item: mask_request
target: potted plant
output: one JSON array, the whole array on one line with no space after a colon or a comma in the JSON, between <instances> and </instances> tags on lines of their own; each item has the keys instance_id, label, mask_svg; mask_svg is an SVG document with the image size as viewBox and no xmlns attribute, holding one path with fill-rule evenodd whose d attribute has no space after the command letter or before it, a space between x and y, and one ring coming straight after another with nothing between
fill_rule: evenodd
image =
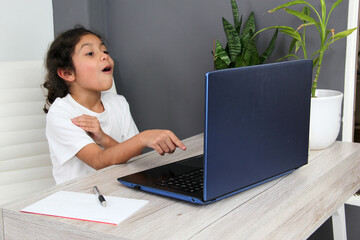
<instances>
[{"instance_id":1,"label":"potted plant","mask_svg":"<svg viewBox=\"0 0 360 240\"><path fill-rule=\"evenodd\" d=\"M214 49L212 53L214 58L214 69L217 70L228 68L262 64L273 52L278 32L277 28L268 46L263 53L259 57L258 51L254 37L256 31L254 11L252 12L245 23L243 28L241 30L242 20L242 15L239 19L239 11L235 0L231 0L234 26L224 18L222 18L223 26L227 41L225 49L223 48L218 40L214 41Z\"/></svg>"},{"instance_id":2,"label":"potted plant","mask_svg":"<svg viewBox=\"0 0 360 240\"><path fill-rule=\"evenodd\" d=\"M332 90L317 89L317 84L322 65L324 58L324 54L331 44L338 40L346 37L357 29L355 28L336 33L334 29L328 29L328 23L332 12L343 0L338 0L333 4L328 13L325 0L319 0L321 11L316 10L314 6L307 2L302 0L294 0L267 11L271 13L281 9L298 18L302 21L301 25L296 29L288 26L276 26L265 28L256 33L257 34L265 30L275 28L292 38L288 54L283 58L293 57L298 58L299 49L302 49L303 56L306 60L310 56L307 50L305 41L306 33L306 27L311 26L315 26L320 38L320 42L317 51L313 52L311 56L313 60L313 65L315 72L311 92L311 108L310 131L310 149L321 149L326 148L332 144L336 139L339 133L341 122L341 109L343 94L340 92ZM305 5L301 12L287 8L295 5ZM311 16L312 11L315 18Z\"/></svg>"}]
</instances>

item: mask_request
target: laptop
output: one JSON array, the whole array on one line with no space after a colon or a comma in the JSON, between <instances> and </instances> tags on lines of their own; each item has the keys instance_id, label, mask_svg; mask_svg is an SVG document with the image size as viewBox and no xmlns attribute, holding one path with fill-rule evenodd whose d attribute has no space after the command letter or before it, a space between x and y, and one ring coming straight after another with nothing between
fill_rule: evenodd
<instances>
[{"instance_id":1,"label":"laptop","mask_svg":"<svg viewBox=\"0 0 360 240\"><path fill-rule=\"evenodd\" d=\"M220 70L206 73L205 80L205 116L204 139L204 154L126 176L118 178L119 182L129 187L198 204L206 204L214 202L290 173L308 162L309 128L312 75L312 60L297 60L291 61Z\"/></svg>"}]
</instances>

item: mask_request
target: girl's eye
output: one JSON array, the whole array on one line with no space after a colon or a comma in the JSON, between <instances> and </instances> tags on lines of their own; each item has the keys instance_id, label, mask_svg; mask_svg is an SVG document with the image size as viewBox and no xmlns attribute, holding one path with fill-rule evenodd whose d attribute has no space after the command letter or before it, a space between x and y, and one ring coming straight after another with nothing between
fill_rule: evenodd
<instances>
[{"instance_id":1,"label":"girl's eye","mask_svg":"<svg viewBox=\"0 0 360 240\"><path fill-rule=\"evenodd\" d=\"M92 56L93 56L94 53L92 52L90 52L85 55Z\"/></svg>"}]
</instances>

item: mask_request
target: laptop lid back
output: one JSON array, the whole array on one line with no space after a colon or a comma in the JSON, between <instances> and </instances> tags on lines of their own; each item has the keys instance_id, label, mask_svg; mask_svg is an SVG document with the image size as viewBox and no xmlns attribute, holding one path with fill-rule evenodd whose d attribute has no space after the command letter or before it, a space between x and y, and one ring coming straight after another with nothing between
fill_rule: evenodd
<instances>
[{"instance_id":1,"label":"laptop lid back","mask_svg":"<svg viewBox=\"0 0 360 240\"><path fill-rule=\"evenodd\" d=\"M312 74L312 60L299 60L285 62L222 70L207 73L206 80L204 155L204 200L208 201L271 178L308 163L308 154L309 128Z\"/></svg>"}]
</instances>

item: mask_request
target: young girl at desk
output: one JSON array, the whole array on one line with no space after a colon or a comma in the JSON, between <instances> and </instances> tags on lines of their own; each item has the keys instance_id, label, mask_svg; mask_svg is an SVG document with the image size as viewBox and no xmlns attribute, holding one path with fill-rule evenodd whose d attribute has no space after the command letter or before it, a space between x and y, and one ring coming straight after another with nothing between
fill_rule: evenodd
<instances>
[{"instance_id":1,"label":"young girl at desk","mask_svg":"<svg viewBox=\"0 0 360 240\"><path fill-rule=\"evenodd\" d=\"M144 148L149 147L154 149L161 155L174 152L176 147L186 150L184 144L169 130L149 130L139 133L130 112L128 103L123 96L108 92L104 92L112 87L114 63L99 35L81 27L77 27L59 35L53 42L48 51L46 60L47 76L43 86L48 90L47 103L43 109L47 113L46 122L46 135L48 140L51 160L53 165L53 174L57 184L85 175L93 171L115 164L125 163L131 158L140 154Z\"/></svg>"}]
</instances>

